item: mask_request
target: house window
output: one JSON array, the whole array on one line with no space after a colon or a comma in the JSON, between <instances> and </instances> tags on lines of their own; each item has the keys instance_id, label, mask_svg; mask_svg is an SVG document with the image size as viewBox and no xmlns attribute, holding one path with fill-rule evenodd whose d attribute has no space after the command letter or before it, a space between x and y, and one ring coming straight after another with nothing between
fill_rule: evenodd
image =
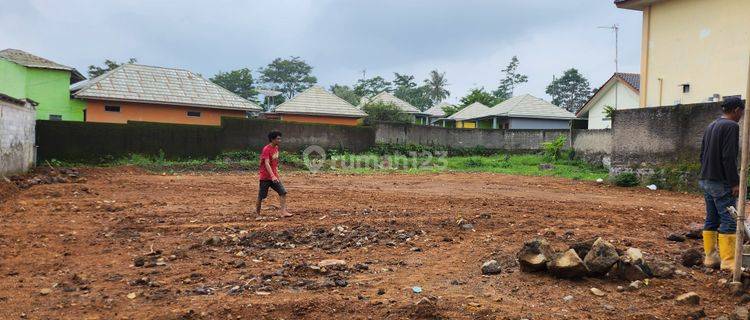
<instances>
[{"instance_id":1,"label":"house window","mask_svg":"<svg viewBox=\"0 0 750 320\"><path fill-rule=\"evenodd\" d=\"M106 105L105 107L105 111L108 112L120 112L120 106L114 106Z\"/></svg>"},{"instance_id":2,"label":"house window","mask_svg":"<svg viewBox=\"0 0 750 320\"><path fill-rule=\"evenodd\" d=\"M685 93L689 93L690 91L690 84L683 84L681 85L682 89L682 92Z\"/></svg>"},{"instance_id":3,"label":"house window","mask_svg":"<svg viewBox=\"0 0 750 320\"><path fill-rule=\"evenodd\" d=\"M201 117L201 112L195 111L187 111L187 116L190 117Z\"/></svg>"},{"instance_id":4,"label":"house window","mask_svg":"<svg viewBox=\"0 0 750 320\"><path fill-rule=\"evenodd\" d=\"M54 115L50 114L49 116L49 120L56 121L62 121L62 116L60 115Z\"/></svg>"}]
</instances>

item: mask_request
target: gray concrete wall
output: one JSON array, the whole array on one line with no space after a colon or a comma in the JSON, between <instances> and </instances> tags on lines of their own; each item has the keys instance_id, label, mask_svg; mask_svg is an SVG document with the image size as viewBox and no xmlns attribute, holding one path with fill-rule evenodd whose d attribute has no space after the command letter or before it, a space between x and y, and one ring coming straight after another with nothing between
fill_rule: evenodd
<instances>
[{"instance_id":1,"label":"gray concrete wall","mask_svg":"<svg viewBox=\"0 0 750 320\"><path fill-rule=\"evenodd\" d=\"M612 140L612 131L607 129L608 130L574 130L572 138L572 146L575 151L577 157L593 164L599 164L608 167L611 165L611 158L613 141Z\"/></svg>"},{"instance_id":2,"label":"gray concrete wall","mask_svg":"<svg viewBox=\"0 0 750 320\"><path fill-rule=\"evenodd\" d=\"M553 129L566 130L570 128L569 120L542 119L522 118L510 118L510 129L514 129L518 130L523 129Z\"/></svg>"},{"instance_id":3,"label":"gray concrete wall","mask_svg":"<svg viewBox=\"0 0 750 320\"><path fill-rule=\"evenodd\" d=\"M378 123L376 127L375 142L382 143L406 144L438 146L454 148L470 148L480 146L489 149L506 150L515 152L534 151L539 150L542 142L553 140L561 135L569 137L570 130L505 130L444 128L440 127L385 123Z\"/></svg>"},{"instance_id":4,"label":"gray concrete wall","mask_svg":"<svg viewBox=\"0 0 750 320\"><path fill-rule=\"evenodd\" d=\"M27 104L26 106L20 106L6 102L0 100L0 176L8 176L24 172L33 166L35 158L35 111L33 107Z\"/></svg>"},{"instance_id":5,"label":"gray concrete wall","mask_svg":"<svg viewBox=\"0 0 750 320\"><path fill-rule=\"evenodd\" d=\"M695 163L699 161L702 136L706 126L717 118L721 116L720 104L716 103L619 110L614 113L612 126L613 138L613 147L612 164L616 167L650 166L668 164Z\"/></svg>"}]
</instances>

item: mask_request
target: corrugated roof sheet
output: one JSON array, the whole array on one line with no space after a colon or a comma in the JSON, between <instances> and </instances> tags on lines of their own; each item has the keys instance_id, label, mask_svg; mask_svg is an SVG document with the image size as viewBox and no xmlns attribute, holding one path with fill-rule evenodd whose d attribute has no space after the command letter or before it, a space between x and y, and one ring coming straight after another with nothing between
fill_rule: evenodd
<instances>
[{"instance_id":1,"label":"corrugated roof sheet","mask_svg":"<svg viewBox=\"0 0 750 320\"><path fill-rule=\"evenodd\" d=\"M491 108L479 117L500 116L522 118L535 118L558 119L575 119L574 114L558 106L528 94L524 94L511 98Z\"/></svg>"},{"instance_id":2,"label":"corrugated roof sheet","mask_svg":"<svg viewBox=\"0 0 750 320\"><path fill-rule=\"evenodd\" d=\"M444 108L452 105L446 102L441 102L424 111L424 113L432 117L444 117L446 112L442 109Z\"/></svg>"},{"instance_id":3,"label":"corrugated roof sheet","mask_svg":"<svg viewBox=\"0 0 750 320\"><path fill-rule=\"evenodd\" d=\"M490 109L489 107L479 102L475 102L460 110L454 114L448 117L448 119L462 121L462 120L473 119L478 118L487 113Z\"/></svg>"},{"instance_id":4,"label":"corrugated roof sheet","mask_svg":"<svg viewBox=\"0 0 750 320\"><path fill-rule=\"evenodd\" d=\"M349 117L366 117L366 113L339 97L318 86L313 86L285 102L276 107L277 108L273 111L277 113L319 115L323 115Z\"/></svg>"},{"instance_id":5,"label":"corrugated roof sheet","mask_svg":"<svg viewBox=\"0 0 750 320\"><path fill-rule=\"evenodd\" d=\"M77 98L82 98L121 101L129 101L162 104L197 106L221 109L229 109L253 111L262 111L261 107L187 70L149 66L134 64L124 64L119 67L91 80L84 84L70 87L75 91L73 95Z\"/></svg>"},{"instance_id":6,"label":"corrugated roof sheet","mask_svg":"<svg viewBox=\"0 0 750 320\"><path fill-rule=\"evenodd\" d=\"M0 51L0 58L2 58L21 65L32 68L40 68L58 70L71 71L71 83L78 82L86 78L74 68L57 63L21 50L8 48Z\"/></svg>"},{"instance_id":7,"label":"corrugated roof sheet","mask_svg":"<svg viewBox=\"0 0 750 320\"><path fill-rule=\"evenodd\" d=\"M368 99L363 99L365 103L379 102L386 103L391 103L395 105L399 108L406 113L414 114L422 113L421 111L409 103L404 101L389 93L389 92L384 91ZM364 105L362 104L359 106L361 107Z\"/></svg>"}]
</instances>

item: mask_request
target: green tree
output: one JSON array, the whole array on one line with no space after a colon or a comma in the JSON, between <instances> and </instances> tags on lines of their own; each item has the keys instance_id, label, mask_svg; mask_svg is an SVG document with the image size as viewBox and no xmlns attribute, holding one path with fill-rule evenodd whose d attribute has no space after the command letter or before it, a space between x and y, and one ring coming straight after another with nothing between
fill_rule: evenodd
<instances>
[{"instance_id":1,"label":"green tree","mask_svg":"<svg viewBox=\"0 0 750 320\"><path fill-rule=\"evenodd\" d=\"M329 89L332 93L341 98L345 100L351 104L355 106L359 104L361 97L356 94L355 91L348 86L344 85L334 84Z\"/></svg>"},{"instance_id":2,"label":"green tree","mask_svg":"<svg viewBox=\"0 0 750 320\"><path fill-rule=\"evenodd\" d=\"M380 121L387 122L408 123L412 123L412 117L404 112L394 104L390 103L375 102L366 104L362 110L369 115L364 120L364 124L371 125L376 122Z\"/></svg>"},{"instance_id":3,"label":"green tree","mask_svg":"<svg viewBox=\"0 0 750 320\"><path fill-rule=\"evenodd\" d=\"M445 73L441 73L436 70L432 70L429 74L428 78L424 80L425 85L429 88L428 95L432 102L437 102L445 100L446 98L450 96L450 92L446 88L448 85Z\"/></svg>"},{"instance_id":4,"label":"green tree","mask_svg":"<svg viewBox=\"0 0 750 320\"><path fill-rule=\"evenodd\" d=\"M89 65L88 70L88 74L90 79L97 77L122 65L126 63L137 63L137 58L130 58L127 62L119 63L113 60L105 59L103 66Z\"/></svg>"},{"instance_id":5,"label":"green tree","mask_svg":"<svg viewBox=\"0 0 750 320\"><path fill-rule=\"evenodd\" d=\"M208 80L246 99L257 102L257 96L258 92L255 90L254 81L251 70L247 68L242 68L242 69L225 72L219 72Z\"/></svg>"},{"instance_id":6,"label":"green tree","mask_svg":"<svg viewBox=\"0 0 750 320\"><path fill-rule=\"evenodd\" d=\"M414 81L415 77L411 75L394 73L394 79L393 83L396 87L393 95L407 102L418 108L419 110L424 111L433 105L433 102L429 95L429 89L426 85L418 86Z\"/></svg>"},{"instance_id":7,"label":"green tree","mask_svg":"<svg viewBox=\"0 0 750 320\"><path fill-rule=\"evenodd\" d=\"M588 81L576 68L572 68L564 72L563 76L559 78L554 78L553 80L546 89L546 93L552 97L552 103L561 107L571 112L575 112L586 103L590 96L592 91Z\"/></svg>"},{"instance_id":8,"label":"green tree","mask_svg":"<svg viewBox=\"0 0 750 320\"><path fill-rule=\"evenodd\" d=\"M270 63L267 67L260 69L260 81L264 83L271 89L283 92L283 96L287 99L291 99L296 94L311 87L313 85L317 83L317 78L311 74L313 68L299 57L292 56L288 59L277 58Z\"/></svg>"},{"instance_id":9,"label":"green tree","mask_svg":"<svg viewBox=\"0 0 750 320\"><path fill-rule=\"evenodd\" d=\"M391 82L386 81L385 79L379 76L377 76L369 79L360 79L354 87L354 91L358 96L363 97L371 97L383 91L392 92Z\"/></svg>"},{"instance_id":10,"label":"green tree","mask_svg":"<svg viewBox=\"0 0 750 320\"><path fill-rule=\"evenodd\" d=\"M492 94L497 98L496 103L499 103L513 97L515 87L519 84L528 82L528 76L518 73L517 71L519 64L519 60L517 56L513 56L509 64L502 72L505 76L500 82L499 87Z\"/></svg>"},{"instance_id":11,"label":"green tree","mask_svg":"<svg viewBox=\"0 0 750 320\"><path fill-rule=\"evenodd\" d=\"M394 74L394 79L393 83L396 87L397 89L400 88L413 88L417 87L417 85L414 81L415 77L412 75L404 74L400 74L396 72Z\"/></svg>"},{"instance_id":12,"label":"green tree","mask_svg":"<svg viewBox=\"0 0 750 320\"><path fill-rule=\"evenodd\" d=\"M476 88L472 89L468 94L460 99L461 105L465 107L475 102L479 102L489 107L491 107L497 104L497 98L492 94L488 92L482 87L480 88Z\"/></svg>"},{"instance_id":13,"label":"green tree","mask_svg":"<svg viewBox=\"0 0 750 320\"><path fill-rule=\"evenodd\" d=\"M465 105L452 105L448 106L442 107L445 114L445 117L448 117L456 113L466 107Z\"/></svg>"}]
</instances>

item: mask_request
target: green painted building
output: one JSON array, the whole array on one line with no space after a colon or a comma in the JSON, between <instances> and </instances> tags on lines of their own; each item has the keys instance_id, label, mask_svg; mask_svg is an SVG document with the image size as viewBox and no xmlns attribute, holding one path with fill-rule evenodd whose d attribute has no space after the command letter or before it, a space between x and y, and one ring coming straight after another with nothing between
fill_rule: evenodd
<instances>
[{"instance_id":1,"label":"green painted building","mask_svg":"<svg viewBox=\"0 0 750 320\"><path fill-rule=\"evenodd\" d=\"M85 102L70 98L70 85L86 79L77 70L31 54L17 49L5 49L0 52L0 93L19 99L30 99L38 103L36 119L49 120L84 121L84 114Z\"/></svg>"}]
</instances>

